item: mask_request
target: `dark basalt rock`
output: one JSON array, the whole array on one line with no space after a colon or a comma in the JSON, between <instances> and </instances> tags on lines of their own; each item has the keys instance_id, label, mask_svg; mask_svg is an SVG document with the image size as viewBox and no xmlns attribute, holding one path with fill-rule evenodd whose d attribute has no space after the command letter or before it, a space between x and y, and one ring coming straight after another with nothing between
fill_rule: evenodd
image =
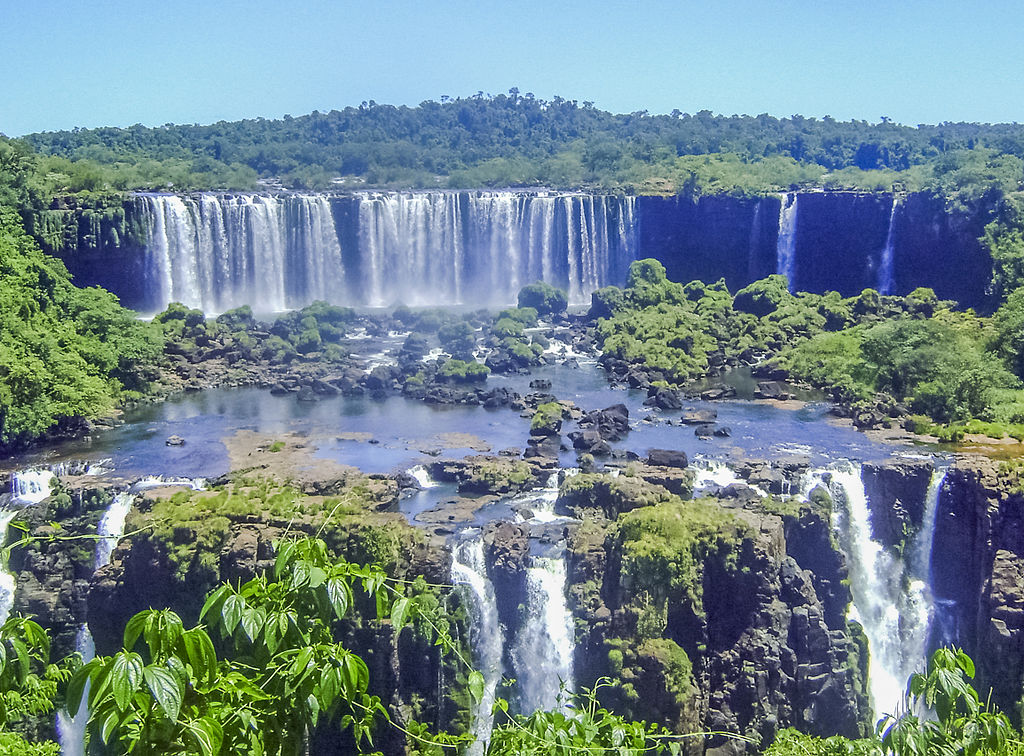
<instances>
[{"instance_id":1,"label":"dark basalt rock","mask_svg":"<svg viewBox=\"0 0 1024 756\"><path fill-rule=\"evenodd\" d=\"M647 464L654 466L678 468L682 469L688 467L688 459L687 455L684 451L660 449L650 449L648 453Z\"/></svg>"},{"instance_id":2,"label":"dark basalt rock","mask_svg":"<svg viewBox=\"0 0 1024 756\"><path fill-rule=\"evenodd\" d=\"M774 381L759 381L754 394L755 398L784 401L791 398L790 393L785 390L784 384Z\"/></svg>"},{"instance_id":3,"label":"dark basalt rock","mask_svg":"<svg viewBox=\"0 0 1024 756\"><path fill-rule=\"evenodd\" d=\"M517 619L520 604L526 600L526 570L530 552L529 533L523 525L502 521L488 523L484 532L484 550L487 570L494 587L499 617L506 628L515 629L518 625Z\"/></svg>"},{"instance_id":4,"label":"dark basalt rock","mask_svg":"<svg viewBox=\"0 0 1024 756\"><path fill-rule=\"evenodd\" d=\"M677 390L663 386L659 387L651 387L648 398L644 401L645 405L651 406L665 410L674 410L681 409L682 405L681 393Z\"/></svg>"},{"instance_id":5,"label":"dark basalt rock","mask_svg":"<svg viewBox=\"0 0 1024 756\"><path fill-rule=\"evenodd\" d=\"M714 423L717 418L717 409L703 409L701 410L690 410L683 412L679 420L680 423L690 425L701 425Z\"/></svg>"},{"instance_id":6,"label":"dark basalt rock","mask_svg":"<svg viewBox=\"0 0 1024 756\"><path fill-rule=\"evenodd\" d=\"M528 439L527 446L523 456L528 459L539 458L550 460L556 463L561 449L561 438L557 435L532 436Z\"/></svg>"},{"instance_id":7,"label":"dark basalt rock","mask_svg":"<svg viewBox=\"0 0 1024 756\"><path fill-rule=\"evenodd\" d=\"M568 434L569 439L573 444L573 448L582 454L590 454L596 457L606 456L611 453L611 449L608 443L603 439L598 431L593 429L589 429L581 431L574 431Z\"/></svg>"},{"instance_id":8,"label":"dark basalt rock","mask_svg":"<svg viewBox=\"0 0 1024 756\"><path fill-rule=\"evenodd\" d=\"M877 463L863 463L861 475L868 498L872 538L891 547L900 547L910 534L917 532L923 524L925 502L934 469L931 460L895 459Z\"/></svg>"},{"instance_id":9,"label":"dark basalt rock","mask_svg":"<svg viewBox=\"0 0 1024 756\"><path fill-rule=\"evenodd\" d=\"M625 405L617 404L602 410L597 410L586 413L578 422L579 427L583 429L591 428L597 430L601 437L607 441L619 441L629 430L629 413Z\"/></svg>"}]
</instances>

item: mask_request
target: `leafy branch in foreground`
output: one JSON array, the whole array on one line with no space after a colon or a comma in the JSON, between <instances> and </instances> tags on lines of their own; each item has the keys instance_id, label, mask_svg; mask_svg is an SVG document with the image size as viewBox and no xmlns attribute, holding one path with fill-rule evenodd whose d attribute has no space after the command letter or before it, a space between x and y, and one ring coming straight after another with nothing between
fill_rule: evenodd
<instances>
[{"instance_id":1,"label":"leafy branch in foreground","mask_svg":"<svg viewBox=\"0 0 1024 756\"><path fill-rule=\"evenodd\" d=\"M369 694L370 673L363 659L334 639L333 623L346 617L358 602L370 600L378 618L389 618L396 629L413 617L418 605L398 592L381 569L333 561L321 540L305 539L280 543L272 577L259 576L240 586L223 585L209 595L199 618L208 624L186 630L175 612L148 610L134 616L124 630L124 649L112 656L95 658L73 676L67 695L69 709L76 710L88 686L89 732L124 752L194 753L210 756L221 753L303 754L313 729L321 723L336 723L341 730L349 730L356 747L372 743L374 723L390 717L378 698ZM218 658L215 642L225 651Z\"/></svg>"}]
</instances>

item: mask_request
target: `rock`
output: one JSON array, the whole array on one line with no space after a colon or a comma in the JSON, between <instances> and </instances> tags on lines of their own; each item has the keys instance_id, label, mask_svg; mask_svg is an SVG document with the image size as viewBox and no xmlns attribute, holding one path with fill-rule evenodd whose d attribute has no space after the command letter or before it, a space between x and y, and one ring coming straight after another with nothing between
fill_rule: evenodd
<instances>
[{"instance_id":1,"label":"rock","mask_svg":"<svg viewBox=\"0 0 1024 756\"><path fill-rule=\"evenodd\" d=\"M861 474L868 500L872 538L892 547L901 547L909 534L916 532L923 525L925 502L934 469L932 462L926 459L891 459L880 463L863 463Z\"/></svg>"},{"instance_id":2,"label":"rock","mask_svg":"<svg viewBox=\"0 0 1024 756\"><path fill-rule=\"evenodd\" d=\"M182 446L187 442L183 437L176 435L172 435L166 439L165 444L167 446Z\"/></svg>"},{"instance_id":3,"label":"rock","mask_svg":"<svg viewBox=\"0 0 1024 756\"><path fill-rule=\"evenodd\" d=\"M497 387L489 391L484 394L482 403L485 408L492 409L502 407L507 407L516 404L521 403L521 398L519 394L506 387Z\"/></svg>"},{"instance_id":4,"label":"rock","mask_svg":"<svg viewBox=\"0 0 1024 756\"><path fill-rule=\"evenodd\" d=\"M561 441L559 435L548 435L544 436L531 436L528 440L528 446L524 453L524 458L543 458L553 460L557 460L561 449Z\"/></svg>"},{"instance_id":5,"label":"rock","mask_svg":"<svg viewBox=\"0 0 1024 756\"><path fill-rule=\"evenodd\" d=\"M301 402L318 402L320 397L316 394L311 386L305 385L307 386L302 386L297 394L297 400Z\"/></svg>"},{"instance_id":6,"label":"rock","mask_svg":"<svg viewBox=\"0 0 1024 756\"><path fill-rule=\"evenodd\" d=\"M334 396L340 393L337 387L326 381L318 379L314 379L312 383L312 389L316 394L324 396Z\"/></svg>"},{"instance_id":7,"label":"rock","mask_svg":"<svg viewBox=\"0 0 1024 756\"><path fill-rule=\"evenodd\" d=\"M552 386L552 382L547 379L534 379L529 383L529 387L538 391L542 391L547 392L551 390Z\"/></svg>"},{"instance_id":8,"label":"rock","mask_svg":"<svg viewBox=\"0 0 1024 756\"><path fill-rule=\"evenodd\" d=\"M782 401L791 398L790 394L786 392L783 383L773 380L771 381L758 381L754 396L757 398Z\"/></svg>"},{"instance_id":9,"label":"rock","mask_svg":"<svg viewBox=\"0 0 1024 756\"><path fill-rule=\"evenodd\" d=\"M517 620L519 607L526 599L526 572L529 553L529 534L526 528L522 525L504 521L487 523L483 536L486 567L494 588L499 617L504 625L509 628L516 628L519 624Z\"/></svg>"},{"instance_id":10,"label":"rock","mask_svg":"<svg viewBox=\"0 0 1024 756\"><path fill-rule=\"evenodd\" d=\"M657 387L652 386L649 390L649 395L644 403L649 406L653 406L659 409L668 410L672 410L681 409L682 405L681 393L678 390L663 386Z\"/></svg>"},{"instance_id":11,"label":"rock","mask_svg":"<svg viewBox=\"0 0 1024 756\"><path fill-rule=\"evenodd\" d=\"M731 386L720 386L700 392L700 398L705 401L716 401L734 397L738 394L736 388Z\"/></svg>"},{"instance_id":12,"label":"rock","mask_svg":"<svg viewBox=\"0 0 1024 756\"><path fill-rule=\"evenodd\" d=\"M688 459L687 455L684 451L660 449L650 449L648 453L647 464L654 466L678 468L683 469L688 467Z\"/></svg>"},{"instance_id":13,"label":"rock","mask_svg":"<svg viewBox=\"0 0 1024 756\"><path fill-rule=\"evenodd\" d=\"M715 425L713 431L713 435L716 437L731 437L731 429L727 426Z\"/></svg>"},{"instance_id":14,"label":"rock","mask_svg":"<svg viewBox=\"0 0 1024 756\"><path fill-rule=\"evenodd\" d=\"M700 438L711 438L714 434L715 428L715 424L699 424L694 426L694 435Z\"/></svg>"},{"instance_id":15,"label":"rock","mask_svg":"<svg viewBox=\"0 0 1024 756\"><path fill-rule=\"evenodd\" d=\"M622 403L601 410L597 410L586 413L577 423L581 429L596 429L604 440L613 442L618 441L629 431L628 410Z\"/></svg>"},{"instance_id":16,"label":"rock","mask_svg":"<svg viewBox=\"0 0 1024 756\"><path fill-rule=\"evenodd\" d=\"M583 454L590 454L594 456L607 456L611 450L607 442L603 439L598 431L593 429L587 429L587 430L571 432L568 436L573 445L574 449Z\"/></svg>"},{"instance_id":17,"label":"rock","mask_svg":"<svg viewBox=\"0 0 1024 756\"><path fill-rule=\"evenodd\" d=\"M683 412L679 420L680 423L688 425L701 425L714 423L717 418L717 409L703 409L701 410L690 410Z\"/></svg>"}]
</instances>

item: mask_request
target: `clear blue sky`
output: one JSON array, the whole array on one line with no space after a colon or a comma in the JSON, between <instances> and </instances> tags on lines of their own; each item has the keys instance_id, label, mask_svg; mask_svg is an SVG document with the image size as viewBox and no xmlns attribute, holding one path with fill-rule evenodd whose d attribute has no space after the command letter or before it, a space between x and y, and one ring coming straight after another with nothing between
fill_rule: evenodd
<instances>
[{"instance_id":1,"label":"clear blue sky","mask_svg":"<svg viewBox=\"0 0 1024 756\"><path fill-rule=\"evenodd\" d=\"M826 0L813 3L778 0L626 1L499 0L395 2L180 0L0 0L4 30L0 47L0 132L10 135L83 126L210 122L260 116L271 118L356 105L365 100L408 105L442 97L505 92L513 86L542 98L558 95L617 112L670 111L822 116L877 122L882 115L910 125L951 120L1024 122L1024 2Z\"/></svg>"}]
</instances>

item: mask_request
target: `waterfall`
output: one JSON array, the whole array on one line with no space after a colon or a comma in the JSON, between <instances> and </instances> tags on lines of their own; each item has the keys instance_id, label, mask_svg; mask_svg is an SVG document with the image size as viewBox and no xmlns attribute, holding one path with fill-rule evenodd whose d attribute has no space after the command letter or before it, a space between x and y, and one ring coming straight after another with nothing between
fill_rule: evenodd
<instances>
[{"instance_id":1,"label":"waterfall","mask_svg":"<svg viewBox=\"0 0 1024 756\"><path fill-rule=\"evenodd\" d=\"M463 539L454 547L452 565L452 582L463 591L471 618L470 642L474 653L474 663L485 679L484 693L480 701L475 704L472 716L472 732L476 739L466 752L468 756L482 756L489 740L493 725L492 709L502 672L503 636L499 623L494 588L487 575L481 531L465 531L459 536Z\"/></svg>"},{"instance_id":2,"label":"waterfall","mask_svg":"<svg viewBox=\"0 0 1024 756\"><path fill-rule=\"evenodd\" d=\"M795 291L797 224L798 194L794 192L781 196L776 256L776 273L786 276L789 290Z\"/></svg>"},{"instance_id":3,"label":"waterfall","mask_svg":"<svg viewBox=\"0 0 1024 756\"><path fill-rule=\"evenodd\" d=\"M894 240L895 224L899 202L899 196L894 194L891 208L885 245L882 251L878 275L877 289L881 295L889 295L893 293L894 283L893 277L894 271Z\"/></svg>"},{"instance_id":4,"label":"waterfall","mask_svg":"<svg viewBox=\"0 0 1024 756\"><path fill-rule=\"evenodd\" d=\"M94 561L96 570L109 564L114 547L123 535L125 521L134 501L134 495L127 493L117 493L98 524L98 534L100 538L97 542Z\"/></svg>"},{"instance_id":5,"label":"waterfall","mask_svg":"<svg viewBox=\"0 0 1024 756\"><path fill-rule=\"evenodd\" d=\"M521 286L540 279L568 290L572 304L584 304L595 289L623 281L636 254L635 197L507 191L435 192L363 193L338 199L323 195L224 195L208 193L193 195L137 194L134 204L147 230L140 292L127 292L155 311L174 301L215 313L247 303L262 312L300 307L316 299L350 305L512 304ZM334 209L353 206L353 212Z\"/></svg>"},{"instance_id":6,"label":"waterfall","mask_svg":"<svg viewBox=\"0 0 1024 756\"><path fill-rule=\"evenodd\" d=\"M157 476L147 476L140 479L131 486L132 493L137 493L148 489L169 486L186 486L194 490L204 490L206 485L206 480L202 478L167 477L167 476L155 475Z\"/></svg>"},{"instance_id":7,"label":"waterfall","mask_svg":"<svg viewBox=\"0 0 1024 756\"><path fill-rule=\"evenodd\" d=\"M97 570L109 564L113 549L123 534L126 517L130 511L135 497L129 493L117 493L99 522L97 532L100 537L96 545L94 563ZM84 756L86 728L88 717L87 704L88 684L78 710L73 715L64 710L58 712L56 725L62 756ZM87 624L83 623L80 627L76 639L76 648L85 663L95 657L95 644Z\"/></svg>"},{"instance_id":8,"label":"waterfall","mask_svg":"<svg viewBox=\"0 0 1024 756\"><path fill-rule=\"evenodd\" d=\"M12 609L16 584L16 576L9 570L5 559L0 574L0 624L5 623ZM8 509L0 511L0 543L6 546L9 522L17 515L17 509Z\"/></svg>"},{"instance_id":9,"label":"waterfall","mask_svg":"<svg viewBox=\"0 0 1024 756\"><path fill-rule=\"evenodd\" d=\"M266 196L258 195L189 195L137 194L148 233L144 264L144 298L152 309L163 309L172 300L209 312L220 312L247 303L262 311L277 311L309 303L316 299L340 300L343 296L340 284L344 279L340 245L329 201L325 196L309 195Z\"/></svg>"},{"instance_id":10,"label":"waterfall","mask_svg":"<svg viewBox=\"0 0 1024 756\"><path fill-rule=\"evenodd\" d=\"M421 465L417 465L408 470L408 474L415 479L422 489L436 488L439 484L433 480L425 466Z\"/></svg>"},{"instance_id":11,"label":"waterfall","mask_svg":"<svg viewBox=\"0 0 1024 756\"><path fill-rule=\"evenodd\" d=\"M851 617L862 624L869 646L869 692L876 718L895 711L901 705L907 679L911 673L922 670L925 662L928 630L933 611L928 581L928 567L937 503L945 471L938 471L933 475L926 501L924 522L917 538L908 543L908 557L904 562L871 537L870 511L859 464L843 463L827 471L831 493L845 504L834 509L834 526L848 561L853 602ZM822 480L823 471L814 471L808 476L812 480Z\"/></svg>"},{"instance_id":12,"label":"waterfall","mask_svg":"<svg viewBox=\"0 0 1024 756\"><path fill-rule=\"evenodd\" d=\"M73 716L66 710L58 710L56 723L57 737L62 756L85 756L85 748L86 728L88 717L87 703L89 686L87 681L78 711ZM87 625L83 623L79 628L76 638L76 651L81 655L83 662L87 662L95 658L95 644Z\"/></svg>"},{"instance_id":13,"label":"waterfall","mask_svg":"<svg viewBox=\"0 0 1024 756\"><path fill-rule=\"evenodd\" d=\"M38 504L50 495L50 485L56 475L51 470L44 468L33 468L24 470L13 472L10 479L10 492L13 501L25 504Z\"/></svg>"},{"instance_id":14,"label":"waterfall","mask_svg":"<svg viewBox=\"0 0 1024 756\"><path fill-rule=\"evenodd\" d=\"M519 686L519 710L525 714L556 707L563 683L567 693L574 691L572 666L574 643L573 620L568 610L565 597L566 570L564 557L541 557L533 556L526 572L527 598L524 610L524 622L517 635L512 655Z\"/></svg>"}]
</instances>

